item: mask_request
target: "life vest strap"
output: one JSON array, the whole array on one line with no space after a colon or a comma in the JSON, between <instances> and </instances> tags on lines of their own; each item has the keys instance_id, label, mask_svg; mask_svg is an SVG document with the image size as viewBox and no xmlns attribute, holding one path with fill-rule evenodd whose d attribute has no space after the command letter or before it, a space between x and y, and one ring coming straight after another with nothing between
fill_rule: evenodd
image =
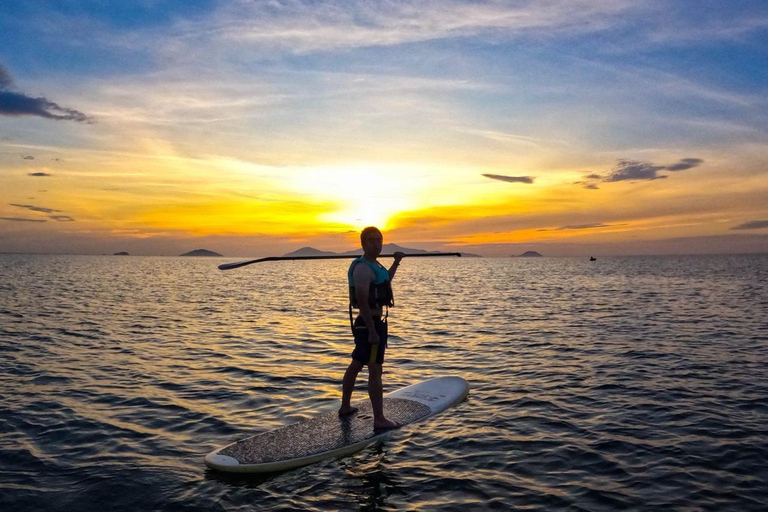
<instances>
[{"instance_id":1,"label":"life vest strap","mask_svg":"<svg viewBox=\"0 0 768 512\"><path fill-rule=\"evenodd\" d=\"M349 306L349 313L350 325L353 336L355 332L354 328L354 325L353 308L351 304ZM384 312L383 322L386 324L388 320L388 312L389 308L388 306L384 306L385 309Z\"/></svg>"}]
</instances>

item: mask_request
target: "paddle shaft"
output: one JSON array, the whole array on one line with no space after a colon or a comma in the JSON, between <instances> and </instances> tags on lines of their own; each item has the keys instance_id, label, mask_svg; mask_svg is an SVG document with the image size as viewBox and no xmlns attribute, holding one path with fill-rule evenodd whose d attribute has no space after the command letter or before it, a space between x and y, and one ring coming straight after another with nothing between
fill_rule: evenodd
<instances>
[{"instance_id":1,"label":"paddle shaft","mask_svg":"<svg viewBox=\"0 0 768 512\"><path fill-rule=\"evenodd\" d=\"M248 261L218 265L218 270L229 270L238 268L256 263L271 261L306 260L335 259L350 259L359 257L361 255L321 255L317 256L302 256L266 257ZM455 252L450 253L425 253L411 254L405 253L402 257L433 257L452 256L461 257L461 253ZM378 257L394 257L394 254L385 254Z\"/></svg>"}]
</instances>

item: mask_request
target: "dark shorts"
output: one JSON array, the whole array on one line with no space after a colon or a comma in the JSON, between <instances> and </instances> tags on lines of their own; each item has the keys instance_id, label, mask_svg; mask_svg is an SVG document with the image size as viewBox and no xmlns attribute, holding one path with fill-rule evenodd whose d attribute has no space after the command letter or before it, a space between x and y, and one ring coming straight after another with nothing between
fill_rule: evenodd
<instances>
[{"instance_id":1,"label":"dark shorts","mask_svg":"<svg viewBox=\"0 0 768 512\"><path fill-rule=\"evenodd\" d=\"M355 320L353 330L355 342L355 348L352 354L352 359L367 365L372 362L383 364L384 360L384 356L387 344L387 323L378 318L373 318L375 328L380 340L379 346L374 346L370 345L368 337L369 335L368 330L362 318L358 316Z\"/></svg>"}]
</instances>

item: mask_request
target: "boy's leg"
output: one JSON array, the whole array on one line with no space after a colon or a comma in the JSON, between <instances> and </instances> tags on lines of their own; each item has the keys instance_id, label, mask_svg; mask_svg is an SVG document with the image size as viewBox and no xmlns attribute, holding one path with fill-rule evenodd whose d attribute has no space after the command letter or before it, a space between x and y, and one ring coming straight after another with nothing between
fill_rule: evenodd
<instances>
[{"instance_id":1,"label":"boy's leg","mask_svg":"<svg viewBox=\"0 0 768 512\"><path fill-rule=\"evenodd\" d=\"M391 429L400 427L400 424L389 420L384 417L383 406L382 364L374 363L368 363L369 373L369 380L368 384L370 401L371 400L374 417L374 429Z\"/></svg>"},{"instance_id":2,"label":"boy's leg","mask_svg":"<svg viewBox=\"0 0 768 512\"><path fill-rule=\"evenodd\" d=\"M338 413L341 416L352 414L357 411L357 408L352 407L350 403L356 380L358 374L364 366L363 363L353 359L347 369L343 378L342 403Z\"/></svg>"}]
</instances>

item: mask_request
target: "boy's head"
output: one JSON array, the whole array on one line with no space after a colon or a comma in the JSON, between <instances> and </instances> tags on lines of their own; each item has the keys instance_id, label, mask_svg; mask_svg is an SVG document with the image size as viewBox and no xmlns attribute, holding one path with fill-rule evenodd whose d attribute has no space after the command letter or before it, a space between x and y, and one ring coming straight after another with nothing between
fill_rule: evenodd
<instances>
[{"instance_id":1,"label":"boy's head","mask_svg":"<svg viewBox=\"0 0 768 512\"><path fill-rule=\"evenodd\" d=\"M383 240L383 235L379 229L373 226L370 226L363 229L360 236L361 246L365 244L366 239L372 236L381 237Z\"/></svg>"},{"instance_id":2,"label":"boy's head","mask_svg":"<svg viewBox=\"0 0 768 512\"><path fill-rule=\"evenodd\" d=\"M363 249L364 255L369 258L375 258L380 255L383 247L383 236L380 230L375 227L366 227L361 233L361 246Z\"/></svg>"}]
</instances>

